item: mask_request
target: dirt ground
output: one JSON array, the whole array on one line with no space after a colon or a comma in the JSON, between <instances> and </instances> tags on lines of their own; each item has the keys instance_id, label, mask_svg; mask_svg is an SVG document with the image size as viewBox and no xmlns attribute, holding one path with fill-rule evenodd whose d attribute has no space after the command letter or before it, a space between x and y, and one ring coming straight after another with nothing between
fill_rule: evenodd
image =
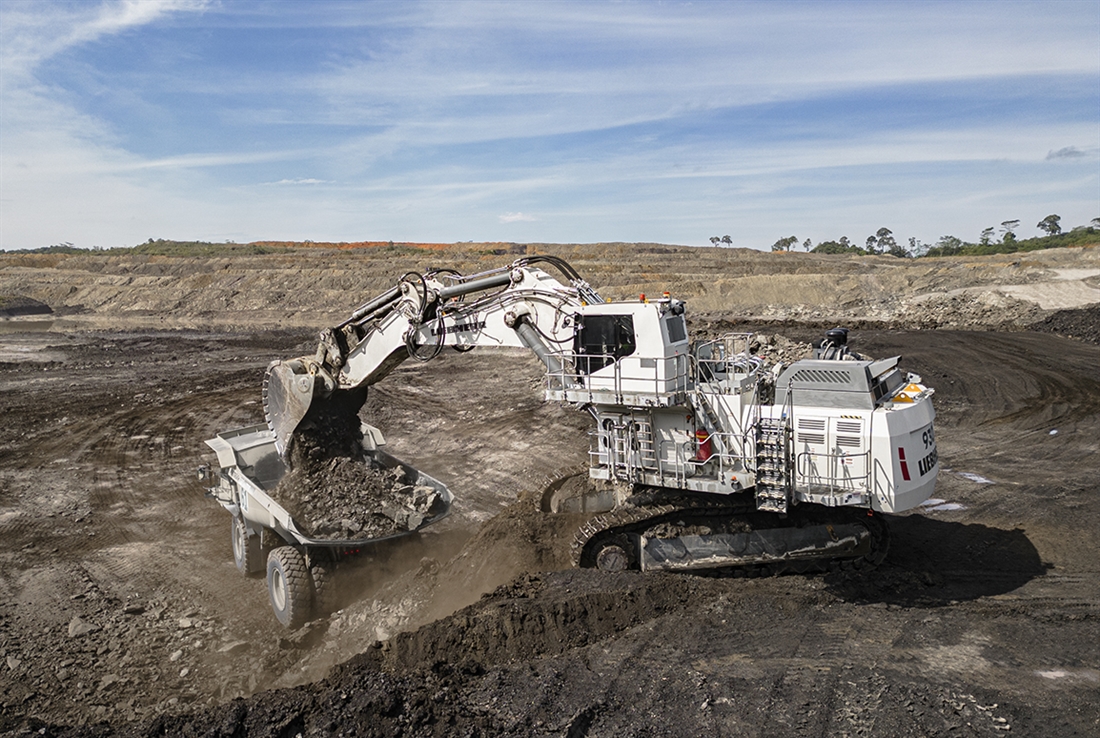
<instances>
[{"instance_id":1,"label":"dirt ground","mask_svg":"<svg viewBox=\"0 0 1100 738\"><path fill-rule=\"evenodd\" d=\"M661 735L987 735L1084 736L1100 730L1100 346L1059 334L1087 336L1097 311L1050 313L1036 332L857 330L851 347L877 357L903 354L903 365L934 387L942 474L934 502L891 520L892 550L878 570L856 577L801 575L754 579L580 571L569 567L567 546L578 519L538 513L540 491L586 463L588 416L541 400L539 363L522 352L447 353L429 365L404 365L370 393L362 416L385 431L389 452L449 484L456 500L452 517L417 536L379 550L339 573L340 610L291 634L271 615L262 579L245 578L232 564L229 515L205 495L195 469L214 460L201 441L222 430L263 421L259 386L268 361L313 352L310 330L244 332L168 330L12 332L0 336L0 731L13 735L239 736L376 735L654 736ZM785 336L806 341L820 331L787 325Z\"/></svg>"}]
</instances>

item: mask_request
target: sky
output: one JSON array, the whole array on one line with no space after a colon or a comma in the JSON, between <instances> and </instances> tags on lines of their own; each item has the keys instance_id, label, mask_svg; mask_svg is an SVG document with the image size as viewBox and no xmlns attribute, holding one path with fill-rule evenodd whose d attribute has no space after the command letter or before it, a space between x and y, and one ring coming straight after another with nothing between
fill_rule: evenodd
<instances>
[{"instance_id":1,"label":"sky","mask_svg":"<svg viewBox=\"0 0 1100 738\"><path fill-rule=\"evenodd\" d=\"M408 2L196 0L0 1L0 250L68 243L85 248L135 245L153 239L248 242L260 240L571 243L622 241L709 246L709 237L730 235L733 246L767 249L782 236L818 242L846 237L859 244L884 226L903 244L911 237L930 244L946 234L975 242L984 228L1019 219L1018 238L1041 235L1035 223L1057 213L1065 230L1100 217L1100 0L1017 1L617 2Z\"/></svg>"}]
</instances>

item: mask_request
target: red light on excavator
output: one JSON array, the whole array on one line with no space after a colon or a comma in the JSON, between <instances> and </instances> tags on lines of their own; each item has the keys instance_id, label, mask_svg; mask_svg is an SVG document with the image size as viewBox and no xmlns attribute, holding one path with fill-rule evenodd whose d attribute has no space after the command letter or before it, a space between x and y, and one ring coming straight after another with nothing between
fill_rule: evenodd
<instances>
[{"instance_id":1,"label":"red light on excavator","mask_svg":"<svg viewBox=\"0 0 1100 738\"><path fill-rule=\"evenodd\" d=\"M641 293L639 299L639 301L644 303L646 300L645 294L643 293Z\"/></svg>"},{"instance_id":2,"label":"red light on excavator","mask_svg":"<svg viewBox=\"0 0 1100 738\"><path fill-rule=\"evenodd\" d=\"M668 291L664 291L663 294L663 298L666 299L670 299L670 292Z\"/></svg>"},{"instance_id":3,"label":"red light on excavator","mask_svg":"<svg viewBox=\"0 0 1100 738\"><path fill-rule=\"evenodd\" d=\"M898 446L899 461L904 481L910 481L910 474L907 465L904 448Z\"/></svg>"}]
</instances>

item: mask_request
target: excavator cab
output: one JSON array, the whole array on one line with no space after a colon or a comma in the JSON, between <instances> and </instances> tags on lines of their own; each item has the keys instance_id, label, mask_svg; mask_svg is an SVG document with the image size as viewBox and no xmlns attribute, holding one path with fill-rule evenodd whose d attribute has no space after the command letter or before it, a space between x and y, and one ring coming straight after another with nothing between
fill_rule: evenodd
<instances>
[{"instance_id":1,"label":"excavator cab","mask_svg":"<svg viewBox=\"0 0 1100 738\"><path fill-rule=\"evenodd\" d=\"M605 367L619 359L633 354L637 347L633 315L616 315L577 315L575 319L576 327L573 350L576 357L575 367L578 373L588 375Z\"/></svg>"}]
</instances>

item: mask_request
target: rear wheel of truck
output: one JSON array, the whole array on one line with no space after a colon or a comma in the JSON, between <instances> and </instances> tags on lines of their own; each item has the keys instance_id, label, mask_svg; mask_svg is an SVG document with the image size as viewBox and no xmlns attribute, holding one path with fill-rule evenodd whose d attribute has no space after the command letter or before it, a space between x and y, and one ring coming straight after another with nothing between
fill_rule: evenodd
<instances>
[{"instance_id":1,"label":"rear wheel of truck","mask_svg":"<svg viewBox=\"0 0 1100 738\"><path fill-rule=\"evenodd\" d=\"M234 560L237 567L245 576L251 576L263 570L261 535L250 535L243 518L234 516L232 523L231 538Z\"/></svg>"},{"instance_id":2,"label":"rear wheel of truck","mask_svg":"<svg viewBox=\"0 0 1100 738\"><path fill-rule=\"evenodd\" d=\"M267 569L267 581L270 600L275 616L282 625L290 629L296 629L308 620L312 608L313 588L309 572L303 555L296 549L290 546L282 546L271 551L268 558Z\"/></svg>"},{"instance_id":3,"label":"rear wheel of truck","mask_svg":"<svg viewBox=\"0 0 1100 738\"><path fill-rule=\"evenodd\" d=\"M336 610L336 601L332 567L328 565L322 566L315 565L310 570L314 594L313 605L313 615L319 618L327 616Z\"/></svg>"}]
</instances>

